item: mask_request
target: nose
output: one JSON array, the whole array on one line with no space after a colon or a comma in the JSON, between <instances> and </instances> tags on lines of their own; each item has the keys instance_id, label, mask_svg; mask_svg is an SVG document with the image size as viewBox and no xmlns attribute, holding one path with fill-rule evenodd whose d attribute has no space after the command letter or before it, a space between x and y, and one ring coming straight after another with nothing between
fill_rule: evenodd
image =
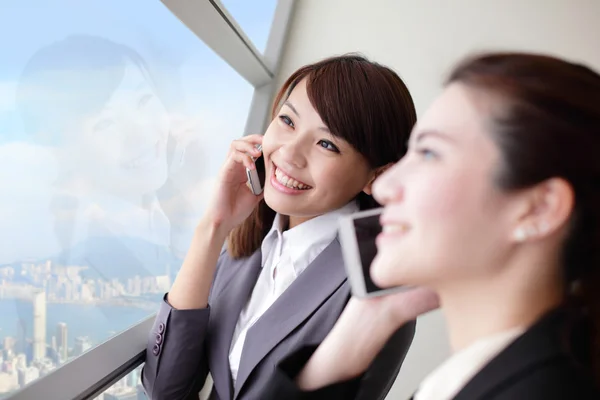
<instances>
[{"instance_id":1,"label":"nose","mask_svg":"<svg viewBox=\"0 0 600 400\"><path fill-rule=\"evenodd\" d=\"M280 162L285 163L281 167L286 167L293 169L301 169L306 167L307 161L304 148L302 144L296 141L292 142L286 143L280 147L278 151L280 155Z\"/></svg>"},{"instance_id":2,"label":"nose","mask_svg":"<svg viewBox=\"0 0 600 400\"><path fill-rule=\"evenodd\" d=\"M375 199L379 204L384 205L388 204L388 203L401 201L403 196L403 188L401 183L399 167L401 163L398 163L389 169L376 180L373 185L373 195Z\"/></svg>"}]
</instances>

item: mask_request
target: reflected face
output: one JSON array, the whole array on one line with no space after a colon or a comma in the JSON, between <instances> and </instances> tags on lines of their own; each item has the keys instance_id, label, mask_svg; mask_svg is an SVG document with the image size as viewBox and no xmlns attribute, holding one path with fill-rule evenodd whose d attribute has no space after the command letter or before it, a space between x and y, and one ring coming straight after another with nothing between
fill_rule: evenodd
<instances>
[{"instance_id":1,"label":"reflected face","mask_svg":"<svg viewBox=\"0 0 600 400\"><path fill-rule=\"evenodd\" d=\"M382 286L391 286L400 284L423 285L434 287L457 280L474 279L491 275L505 256L510 244L510 226L511 195L495 188L494 177L500 162L500 154L487 125L491 108L495 103L480 93L458 84L451 84L418 122L413 132L407 155L397 164L380 177L374 184L374 197L386 207L381 218L384 230L377 242L378 254L371 268L371 274L375 282Z\"/></svg>"},{"instance_id":2,"label":"reflected face","mask_svg":"<svg viewBox=\"0 0 600 400\"><path fill-rule=\"evenodd\" d=\"M92 177L96 189L115 193L140 195L153 192L163 185L167 177L166 145L169 133L168 114L140 67L127 61L122 80L100 112L85 119L81 139L78 143L79 149L84 155L85 174Z\"/></svg>"},{"instance_id":3,"label":"reflected face","mask_svg":"<svg viewBox=\"0 0 600 400\"><path fill-rule=\"evenodd\" d=\"M305 81L301 81L294 89L265 133L263 141L263 151L266 168L266 181L264 191L264 197L267 204L277 212L304 220L320 215L343 206L353 199L367 184L372 174L368 161L346 141L332 134L310 102L307 94Z\"/></svg>"}]
</instances>

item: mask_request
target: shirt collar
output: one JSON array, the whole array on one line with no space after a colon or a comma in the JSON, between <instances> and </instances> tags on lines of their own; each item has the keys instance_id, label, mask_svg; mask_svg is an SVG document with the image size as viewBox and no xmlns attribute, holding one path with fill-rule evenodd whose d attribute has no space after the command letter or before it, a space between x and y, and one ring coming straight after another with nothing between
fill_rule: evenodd
<instances>
[{"instance_id":1,"label":"shirt collar","mask_svg":"<svg viewBox=\"0 0 600 400\"><path fill-rule=\"evenodd\" d=\"M358 211L359 207L356 201L351 202L340 208L321 215L311 219L291 229L282 232L282 227L288 218L277 213L270 231L266 236L261 246L262 254L262 265L265 265L268 255L276 246L278 241L283 241L282 251L287 253L298 274L303 271L297 269L298 260L305 255L308 250L320 247L324 247L330 243L337 235L338 227L338 221L341 216L348 215ZM299 269L305 269L305 265Z\"/></svg>"}]
</instances>

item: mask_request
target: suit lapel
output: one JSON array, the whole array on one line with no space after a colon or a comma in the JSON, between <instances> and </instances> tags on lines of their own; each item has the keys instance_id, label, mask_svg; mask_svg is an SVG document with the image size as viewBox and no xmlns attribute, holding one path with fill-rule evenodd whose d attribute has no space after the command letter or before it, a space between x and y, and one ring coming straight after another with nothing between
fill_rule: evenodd
<instances>
[{"instance_id":1,"label":"suit lapel","mask_svg":"<svg viewBox=\"0 0 600 400\"><path fill-rule=\"evenodd\" d=\"M508 383L511 379L515 379L519 376L523 376L523 372L540 364L563 357L567 357L566 348L566 336L562 335L567 317L564 310L557 310L548 314L517 339L474 376L456 396L453 400L474 400L495 397L491 394Z\"/></svg>"},{"instance_id":2,"label":"suit lapel","mask_svg":"<svg viewBox=\"0 0 600 400\"><path fill-rule=\"evenodd\" d=\"M321 253L260 318L248 332L241 359L235 390L236 397L252 371L267 354L320 306L346 279L346 274L342 261L340 244L337 238L321 252Z\"/></svg>"},{"instance_id":3,"label":"suit lapel","mask_svg":"<svg viewBox=\"0 0 600 400\"><path fill-rule=\"evenodd\" d=\"M233 392L231 375L228 358L234 330L240 314L247 301L258 278L261 268L261 251L259 250L245 260L233 260L227 256L223 259L223 263L220 267L217 279L225 281L221 290L215 296L214 301L210 302L210 313L206 352L207 350L210 369L214 384L220 395L227 399L231 398Z\"/></svg>"}]
</instances>

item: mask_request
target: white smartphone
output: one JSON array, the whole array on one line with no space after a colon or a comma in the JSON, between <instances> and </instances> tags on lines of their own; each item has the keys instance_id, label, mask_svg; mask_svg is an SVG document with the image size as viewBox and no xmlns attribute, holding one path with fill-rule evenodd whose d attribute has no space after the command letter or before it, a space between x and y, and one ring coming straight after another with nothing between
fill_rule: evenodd
<instances>
[{"instance_id":1,"label":"white smartphone","mask_svg":"<svg viewBox=\"0 0 600 400\"><path fill-rule=\"evenodd\" d=\"M263 146L259 145L254 146L261 152L260 156L256 158L252 157L255 164L256 168L250 170L246 168L247 180L247 184L250 189L254 195L258 195L262 193L264 187L266 175L265 167L264 158L262 154L262 147Z\"/></svg>"},{"instance_id":2,"label":"white smartphone","mask_svg":"<svg viewBox=\"0 0 600 400\"><path fill-rule=\"evenodd\" d=\"M376 242L376 237L383 230L379 221L383 208L379 208L370 210L358 212L351 215L341 217L339 221L339 236L341 244L344 263L353 294L358 297L371 297L380 296L404 290L409 290L409 286L397 286L389 288L382 288L378 286L371 280L370 273L370 266L377 253Z\"/></svg>"}]
</instances>

